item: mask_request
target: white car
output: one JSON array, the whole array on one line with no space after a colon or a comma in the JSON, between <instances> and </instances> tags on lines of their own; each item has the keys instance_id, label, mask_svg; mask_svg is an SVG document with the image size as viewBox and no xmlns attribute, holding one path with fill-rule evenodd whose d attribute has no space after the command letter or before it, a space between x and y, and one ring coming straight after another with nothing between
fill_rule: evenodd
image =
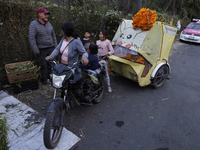
<instances>
[{"instance_id":1,"label":"white car","mask_svg":"<svg viewBox=\"0 0 200 150\"><path fill-rule=\"evenodd\" d=\"M194 22L192 22L181 32L180 36L180 40L182 41L186 41L191 42L200 43L200 19L193 19Z\"/></svg>"}]
</instances>

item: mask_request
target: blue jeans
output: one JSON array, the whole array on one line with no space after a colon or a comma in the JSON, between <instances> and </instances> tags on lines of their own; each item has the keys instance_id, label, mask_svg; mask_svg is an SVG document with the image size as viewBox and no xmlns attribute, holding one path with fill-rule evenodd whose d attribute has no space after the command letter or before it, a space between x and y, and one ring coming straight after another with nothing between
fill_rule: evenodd
<instances>
[{"instance_id":1,"label":"blue jeans","mask_svg":"<svg viewBox=\"0 0 200 150\"><path fill-rule=\"evenodd\" d=\"M100 64L100 65L105 67L106 74L107 78L106 76L107 85L110 86L110 79L108 71L108 59L105 64Z\"/></svg>"}]
</instances>

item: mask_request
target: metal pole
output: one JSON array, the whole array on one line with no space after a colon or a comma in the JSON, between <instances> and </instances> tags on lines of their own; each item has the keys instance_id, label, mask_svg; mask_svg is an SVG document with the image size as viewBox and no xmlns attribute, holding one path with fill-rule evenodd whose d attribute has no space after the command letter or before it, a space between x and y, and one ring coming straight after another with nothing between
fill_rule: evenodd
<instances>
[{"instance_id":1,"label":"metal pole","mask_svg":"<svg viewBox=\"0 0 200 150\"><path fill-rule=\"evenodd\" d=\"M142 8L142 0L137 0L137 12L141 10L140 9Z\"/></svg>"}]
</instances>

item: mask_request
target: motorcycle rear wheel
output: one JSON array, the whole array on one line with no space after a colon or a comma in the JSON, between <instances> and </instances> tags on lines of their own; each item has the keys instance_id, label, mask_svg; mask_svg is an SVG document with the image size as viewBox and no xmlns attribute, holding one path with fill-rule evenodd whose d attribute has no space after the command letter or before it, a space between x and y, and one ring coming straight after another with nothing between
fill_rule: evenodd
<instances>
[{"instance_id":1,"label":"motorcycle rear wheel","mask_svg":"<svg viewBox=\"0 0 200 150\"><path fill-rule=\"evenodd\" d=\"M63 127L64 126L60 123L64 122L60 119L62 118L63 107L62 105L60 106L53 112L49 112L47 115L45 123L44 128L43 138L45 147L49 149L52 149L56 147L60 139L62 133Z\"/></svg>"},{"instance_id":2,"label":"motorcycle rear wheel","mask_svg":"<svg viewBox=\"0 0 200 150\"><path fill-rule=\"evenodd\" d=\"M102 90L99 92L98 97L93 100L94 103L98 103L101 102L105 94L105 87L106 89L105 79L103 75L102 75L100 80L101 84L101 86Z\"/></svg>"}]
</instances>

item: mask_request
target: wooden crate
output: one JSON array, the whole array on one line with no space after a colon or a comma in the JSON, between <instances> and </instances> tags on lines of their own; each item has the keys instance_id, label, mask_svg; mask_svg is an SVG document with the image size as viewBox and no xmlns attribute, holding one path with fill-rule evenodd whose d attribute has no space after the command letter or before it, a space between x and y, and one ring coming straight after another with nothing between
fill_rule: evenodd
<instances>
[{"instance_id":1,"label":"wooden crate","mask_svg":"<svg viewBox=\"0 0 200 150\"><path fill-rule=\"evenodd\" d=\"M39 88L38 79L32 79L34 80L20 82L20 86L15 83L13 84L12 85L14 93L16 94L29 90L37 90Z\"/></svg>"},{"instance_id":2,"label":"wooden crate","mask_svg":"<svg viewBox=\"0 0 200 150\"><path fill-rule=\"evenodd\" d=\"M5 68L7 75L8 80L10 84L14 83L18 83L23 81L27 81L30 80L35 79L37 78L36 69L36 68L29 69L21 71L13 72L8 72L7 68L8 69L12 69L12 68L21 66L31 61L23 61L25 62L20 62L8 64L5 65Z\"/></svg>"}]
</instances>

